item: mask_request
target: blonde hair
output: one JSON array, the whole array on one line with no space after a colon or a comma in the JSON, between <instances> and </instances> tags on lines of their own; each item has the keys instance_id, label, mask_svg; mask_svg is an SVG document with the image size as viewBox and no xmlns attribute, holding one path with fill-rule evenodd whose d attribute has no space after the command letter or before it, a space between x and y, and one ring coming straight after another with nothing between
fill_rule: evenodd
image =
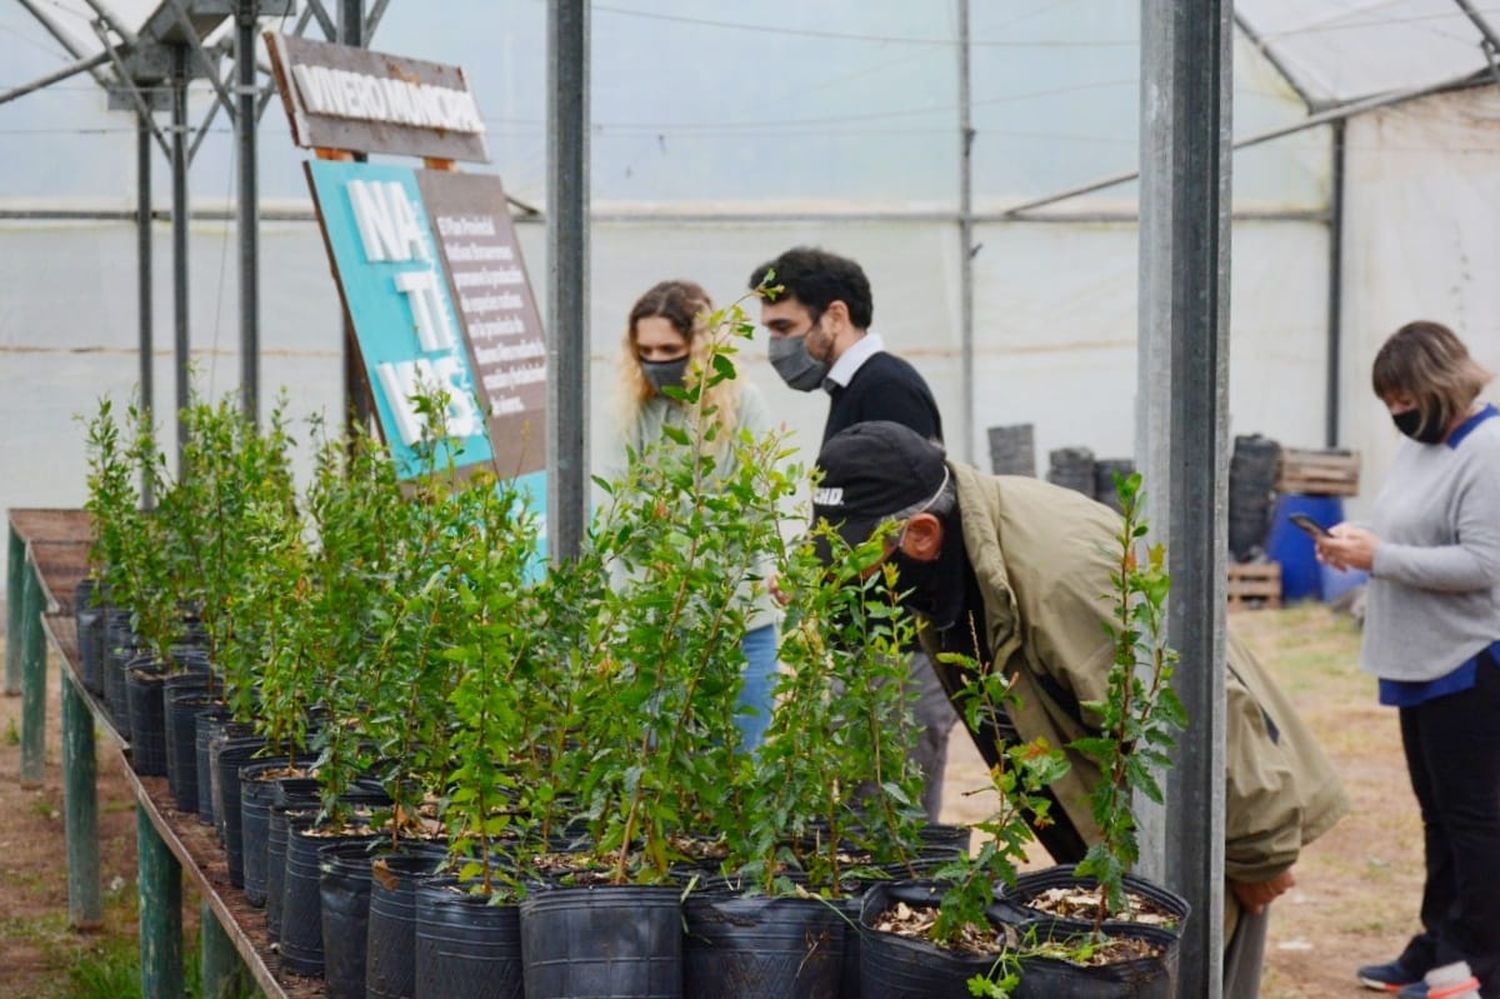
<instances>
[{"instance_id":1,"label":"blonde hair","mask_svg":"<svg viewBox=\"0 0 1500 999\"><path fill-rule=\"evenodd\" d=\"M708 319L713 310L712 300L700 285L685 279L659 282L639 298L630 311L622 343L621 386L622 423L627 432L634 435L643 407L659 393L644 374L636 344L637 326L641 319L660 318L667 320L689 345L690 370L704 371L711 348L716 342L723 344L723 331L709 328ZM714 409L709 421L719 427L712 450L723 452L738 428L741 403L739 379L726 379L705 390L704 407Z\"/></svg>"},{"instance_id":2,"label":"blonde hair","mask_svg":"<svg viewBox=\"0 0 1500 999\"><path fill-rule=\"evenodd\" d=\"M1445 325L1429 321L1415 321L1405 325L1387 339L1376 355L1372 371L1372 386L1375 394L1385 402L1397 395L1409 395L1414 401L1424 426L1448 427L1468 410L1493 375L1471 357L1464 343Z\"/></svg>"}]
</instances>

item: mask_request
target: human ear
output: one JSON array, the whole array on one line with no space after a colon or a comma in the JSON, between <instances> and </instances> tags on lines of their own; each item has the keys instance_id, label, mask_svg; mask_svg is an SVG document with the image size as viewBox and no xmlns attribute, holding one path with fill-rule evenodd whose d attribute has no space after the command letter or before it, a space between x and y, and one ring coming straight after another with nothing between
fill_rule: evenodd
<instances>
[{"instance_id":1,"label":"human ear","mask_svg":"<svg viewBox=\"0 0 1500 999\"><path fill-rule=\"evenodd\" d=\"M936 560L942 550L943 538L943 525L940 519L931 513L922 512L909 517L902 535L900 547L903 553L915 561L928 562Z\"/></svg>"}]
</instances>

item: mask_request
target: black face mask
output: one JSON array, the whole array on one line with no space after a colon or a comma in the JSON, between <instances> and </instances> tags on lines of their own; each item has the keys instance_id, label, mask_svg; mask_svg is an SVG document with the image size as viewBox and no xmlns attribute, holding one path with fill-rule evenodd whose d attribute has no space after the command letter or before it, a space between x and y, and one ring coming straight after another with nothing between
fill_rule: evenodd
<instances>
[{"instance_id":1,"label":"black face mask","mask_svg":"<svg viewBox=\"0 0 1500 999\"><path fill-rule=\"evenodd\" d=\"M965 557L958 524L943 518L944 535L942 548L937 558L931 561L919 561L910 557L897 546L887 560L898 568L897 588L905 594L902 605L927 619L931 626L940 631L949 629L957 623L964 609L964 569Z\"/></svg>"},{"instance_id":2,"label":"black face mask","mask_svg":"<svg viewBox=\"0 0 1500 999\"><path fill-rule=\"evenodd\" d=\"M682 387L685 373L689 364L690 357L686 355L680 358L664 361L656 361L638 360L644 377L659 392L666 387Z\"/></svg>"},{"instance_id":3,"label":"black face mask","mask_svg":"<svg viewBox=\"0 0 1500 999\"><path fill-rule=\"evenodd\" d=\"M1447 436L1446 428L1439 423L1429 426L1423 422L1420 410L1411 409L1391 416L1400 433L1423 444L1440 444Z\"/></svg>"}]
</instances>

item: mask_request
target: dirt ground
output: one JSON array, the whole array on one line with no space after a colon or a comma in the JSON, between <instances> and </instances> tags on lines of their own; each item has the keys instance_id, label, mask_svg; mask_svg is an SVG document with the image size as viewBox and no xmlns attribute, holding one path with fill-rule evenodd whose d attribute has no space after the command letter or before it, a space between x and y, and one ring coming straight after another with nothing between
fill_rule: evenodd
<instances>
[{"instance_id":1,"label":"dirt ground","mask_svg":"<svg viewBox=\"0 0 1500 999\"><path fill-rule=\"evenodd\" d=\"M1355 965L1394 956L1414 928L1421 885L1421 830L1403 764L1394 712L1377 707L1374 682L1356 671L1358 635L1353 625L1317 606L1234 615L1233 624L1282 681L1334 760L1355 805L1352 814L1307 851L1296 868L1299 885L1275 905L1268 949L1264 999L1308 999L1361 994L1351 975ZM107 925L102 931L78 935L67 928L61 780L58 765L56 668L50 671L48 766L41 790L23 790L18 786L20 698L0 697L0 995L7 997L75 996L78 963L129 944L135 933L135 855L133 803L118 761L100 739L99 810ZM985 807L984 795L965 793L984 784L983 767L963 731L954 733L945 793L945 819L975 818ZM197 903L188 900L186 916L190 925Z\"/></svg>"}]
</instances>

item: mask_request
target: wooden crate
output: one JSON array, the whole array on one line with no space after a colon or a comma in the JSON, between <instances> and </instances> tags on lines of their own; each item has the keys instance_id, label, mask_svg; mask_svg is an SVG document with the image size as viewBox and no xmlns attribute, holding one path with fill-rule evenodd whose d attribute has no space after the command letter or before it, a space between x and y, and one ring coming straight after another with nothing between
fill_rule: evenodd
<instances>
[{"instance_id":1,"label":"wooden crate","mask_svg":"<svg viewBox=\"0 0 1500 999\"><path fill-rule=\"evenodd\" d=\"M1227 596L1228 610L1233 611L1257 608L1276 608L1281 606L1282 581L1280 564L1273 562L1259 563L1231 564L1228 569Z\"/></svg>"},{"instance_id":2,"label":"wooden crate","mask_svg":"<svg viewBox=\"0 0 1500 999\"><path fill-rule=\"evenodd\" d=\"M1328 451L1304 450L1284 448L1282 454L1276 490L1283 494L1297 494L1355 496L1359 492L1360 456L1356 452L1332 450Z\"/></svg>"}]
</instances>

